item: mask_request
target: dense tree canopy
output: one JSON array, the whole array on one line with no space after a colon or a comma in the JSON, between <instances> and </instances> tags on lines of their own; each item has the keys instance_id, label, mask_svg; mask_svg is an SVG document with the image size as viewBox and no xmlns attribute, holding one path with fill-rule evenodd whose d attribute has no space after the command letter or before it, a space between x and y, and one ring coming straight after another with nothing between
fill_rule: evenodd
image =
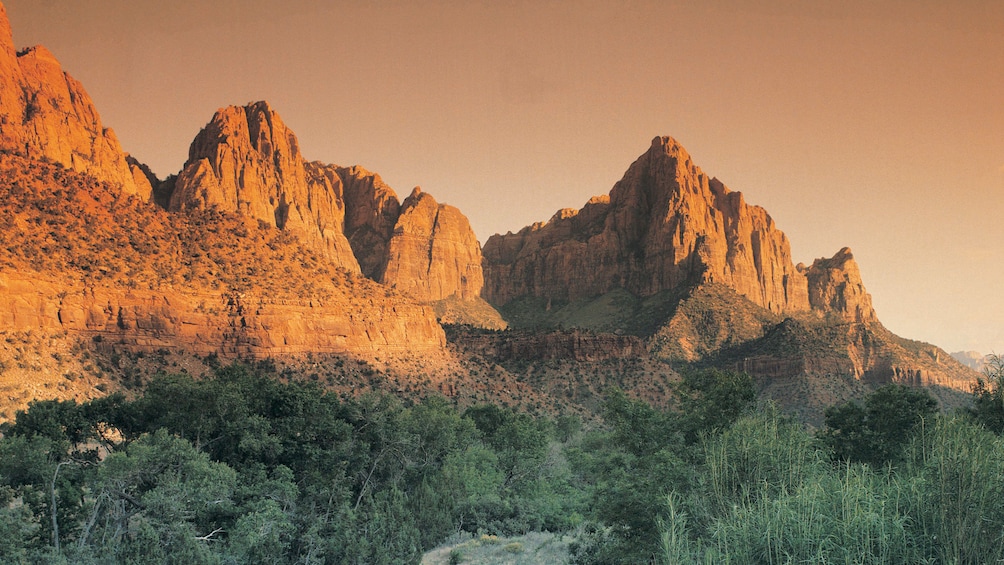
<instances>
[{"instance_id":1,"label":"dense tree canopy","mask_svg":"<svg viewBox=\"0 0 1004 565\"><path fill-rule=\"evenodd\" d=\"M517 535L541 529L573 535L571 560L576 563L989 563L1004 559L1004 485L1004 445L993 423L1000 412L1000 374L975 389L971 417L940 416L925 390L888 385L860 401L828 409L826 427L815 435L769 406L756 406L753 383L747 375L718 371L689 372L675 388L676 407L660 410L614 389L606 396L601 422L586 423L568 414L552 420L489 404L461 408L441 396L410 403L385 394L341 399L312 384L279 381L268 366L237 365L218 367L215 377L199 380L182 375L161 375L134 399L112 396L84 403L37 401L3 427L0 442L0 563L419 563L422 553L455 533Z\"/></svg>"}]
</instances>

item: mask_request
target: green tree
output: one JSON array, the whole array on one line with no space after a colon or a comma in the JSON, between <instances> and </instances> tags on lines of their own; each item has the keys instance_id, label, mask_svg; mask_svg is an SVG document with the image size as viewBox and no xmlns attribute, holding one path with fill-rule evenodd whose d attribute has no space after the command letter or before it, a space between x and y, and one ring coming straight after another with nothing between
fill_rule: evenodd
<instances>
[{"instance_id":1,"label":"green tree","mask_svg":"<svg viewBox=\"0 0 1004 565\"><path fill-rule=\"evenodd\" d=\"M902 458L903 451L916 429L928 422L932 424L938 412L937 401L924 389L892 384L879 388L866 397L863 405L853 401L828 408L825 412L825 427L819 436L834 460L864 462L876 466L899 462Z\"/></svg>"},{"instance_id":2,"label":"green tree","mask_svg":"<svg viewBox=\"0 0 1004 565\"><path fill-rule=\"evenodd\" d=\"M687 442L691 444L698 442L702 434L719 432L729 427L744 413L752 407L756 399L756 389L749 374L711 368L684 372L682 381L675 389L676 396L679 401L681 417L680 428Z\"/></svg>"},{"instance_id":3,"label":"green tree","mask_svg":"<svg viewBox=\"0 0 1004 565\"><path fill-rule=\"evenodd\" d=\"M992 353L987 359L983 372L983 378L979 378L973 389L973 405L970 410L973 417L989 430L1000 436L1004 431L1004 357Z\"/></svg>"}]
</instances>

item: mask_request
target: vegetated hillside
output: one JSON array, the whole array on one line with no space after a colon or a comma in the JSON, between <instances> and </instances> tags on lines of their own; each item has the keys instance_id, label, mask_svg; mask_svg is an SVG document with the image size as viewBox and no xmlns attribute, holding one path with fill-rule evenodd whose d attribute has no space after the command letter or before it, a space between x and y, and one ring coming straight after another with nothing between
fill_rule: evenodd
<instances>
[{"instance_id":1,"label":"vegetated hillside","mask_svg":"<svg viewBox=\"0 0 1004 565\"><path fill-rule=\"evenodd\" d=\"M364 358L421 356L430 362L446 357L445 338L432 307L419 304L385 286L335 266L286 232L246 218L209 209L172 215L150 202L143 202L89 176L56 165L9 154L0 154L0 228L5 233L0 253L0 321L4 332L61 336L71 349L76 341L103 342L103 348L131 352L161 351L260 357L301 352L335 353ZM17 377L20 382L33 380L26 374ZM21 390L14 395L23 403ZM52 376L39 374L40 381Z\"/></svg>"},{"instance_id":2,"label":"vegetated hillside","mask_svg":"<svg viewBox=\"0 0 1004 565\"><path fill-rule=\"evenodd\" d=\"M816 432L758 401L749 375L711 369L688 372L676 385L678 405L669 411L612 391L601 403L602 422L588 423L571 414L534 415L489 403L460 407L439 396L408 403L386 393L353 398L326 392L311 382L285 382L275 366L263 364L219 366L205 379L162 373L131 398L113 396L84 403L43 401L0 427L0 562L13 563L113 562L257 563L350 562L375 564L485 562L608 564L741 562L886 563L993 563L1004 559L1004 485L997 479L1003 472L1004 368L995 362L987 385L974 393L975 410L941 415L927 389L897 385L881 387L858 402L840 404L827 411L825 427ZM562 351L592 355L590 339L606 342L612 338L571 331L554 333L538 353L550 357ZM470 334L496 343L492 357L505 360L508 344L525 349L532 335L483 332Z\"/></svg>"},{"instance_id":3,"label":"vegetated hillside","mask_svg":"<svg viewBox=\"0 0 1004 565\"><path fill-rule=\"evenodd\" d=\"M560 210L550 220L487 240L484 250L486 282L485 295L516 328L579 328L635 335L645 339L651 356L677 364L697 363L750 372L760 380L766 394L811 421L821 422L823 407L835 401L860 396L866 389L887 381L936 388L945 406L957 406L959 396L951 390L967 394L979 375L955 362L937 347L899 338L884 328L879 321L850 248L843 248L831 257L817 259L810 265L792 265L789 242L764 209L746 204L741 193L731 191L715 178L708 177L676 140L662 136L634 162L606 196L592 198L581 210Z\"/></svg>"}]
</instances>

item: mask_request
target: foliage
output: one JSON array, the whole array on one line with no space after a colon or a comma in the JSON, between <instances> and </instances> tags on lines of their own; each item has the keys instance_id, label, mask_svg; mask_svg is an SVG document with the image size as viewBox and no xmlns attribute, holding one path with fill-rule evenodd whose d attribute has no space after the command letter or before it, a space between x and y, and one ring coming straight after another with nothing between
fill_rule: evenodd
<instances>
[{"instance_id":1,"label":"foliage","mask_svg":"<svg viewBox=\"0 0 1004 565\"><path fill-rule=\"evenodd\" d=\"M681 409L677 411L660 411L617 390L611 392L604 406L604 419L611 426L611 431L595 433L586 439L581 449L573 452L574 466L582 470L584 481L589 489L593 518L599 523L587 529L571 549L578 563L639 563L651 561L658 551L660 540L658 521L665 518L665 497L673 492L690 493L698 481L695 465L701 456L694 448L702 438L713 437L730 427L733 421L750 408L755 397L751 379L746 375L712 369L688 372L676 390Z\"/></svg>"},{"instance_id":2,"label":"foliage","mask_svg":"<svg viewBox=\"0 0 1004 565\"><path fill-rule=\"evenodd\" d=\"M971 410L972 416L989 430L999 435L1004 434L1004 357L992 353L987 359L984 369L984 378L979 379L973 388L973 406Z\"/></svg>"},{"instance_id":3,"label":"foliage","mask_svg":"<svg viewBox=\"0 0 1004 565\"><path fill-rule=\"evenodd\" d=\"M0 443L0 532L4 533L0 556L6 563L45 560L188 563L418 563L421 553L456 531L526 532L549 527L568 527L565 499L577 503L566 485L569 472L553 439L551 422L497 407L477 407L464 414L443 398L431 398L408 408L387 394L343 401L311 384L280 382L266 365L253 368L239 364L219 367L214 377L198 381L184 375L164 375L152 380L142 395L131 401L119 396L84 403L48 401L34 403L8 426Z\"/></svg>"},{"instance_id":4,"label":"foliage","mask_svg":"<svg viewBox=\"0 0 1004 565\"><path fill-rule=\"evenodd\" d=\"M876 466L900 462L903 449L915 430L932 421L937 413L937 402L926 390L893 384L880 388L865 398L864 405L853 401L829 408L825 413L826 428L820 436L835 460L863 462Z\"/></svg>"},{"instance_id":5,"label":"foliage","mask_svg":"<svg viewBox=\"0 0 1004 565\"><path fill-rule=\"evenodd\" d=\"M937 417L924 391L894 387L880 389L860 403L832 408L829 426L816 437L769 405L753 412L749 377L720 371L689 373L677 388L677 408L660 410L614 389L605 400L603 426L585 425L572 417L552 421L490 404L461 409L439 396L408 406L388 395L338 399L311 384L278 381L270 367L220 366L212 379L160 376L137 398L114 397L88 402L36 402L5 428L0 443L0 562L9 563L418 563L423 552L449 539L460 540L442 551L445 560L502 559L531 563L570 559L577 563L986 563L1004 561L1004 440L974 419Z\"/></svg>"}]
</instances>

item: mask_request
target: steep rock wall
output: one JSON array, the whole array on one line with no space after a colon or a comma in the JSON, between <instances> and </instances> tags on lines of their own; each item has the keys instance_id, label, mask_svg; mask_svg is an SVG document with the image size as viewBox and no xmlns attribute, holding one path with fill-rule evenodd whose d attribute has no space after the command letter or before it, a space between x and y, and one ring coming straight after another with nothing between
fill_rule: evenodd
<instances>
[{"instance_id":1,"label":"steep rock wall","mask_svg":"<svg viewBox=\"0 0 1004 565\"><path fill-rule=\"evenodd\" d=\"M495 235L484 244L485 297L499 306L516 297L530 295L570 301L600 294L622 287L639 296L649 296L664 290L710 282L724 283L760 306L776 312L809 310L806 280L793 266L788 240L762 208L747 205L739 193L729 191L719 180L708 177L695 165L683 147L670 137L655 137L649 150L635 161L607 197L592 198L581 211L561 210L547 223L530 226L515 234Z\"/></svg>"}]
</instances>

